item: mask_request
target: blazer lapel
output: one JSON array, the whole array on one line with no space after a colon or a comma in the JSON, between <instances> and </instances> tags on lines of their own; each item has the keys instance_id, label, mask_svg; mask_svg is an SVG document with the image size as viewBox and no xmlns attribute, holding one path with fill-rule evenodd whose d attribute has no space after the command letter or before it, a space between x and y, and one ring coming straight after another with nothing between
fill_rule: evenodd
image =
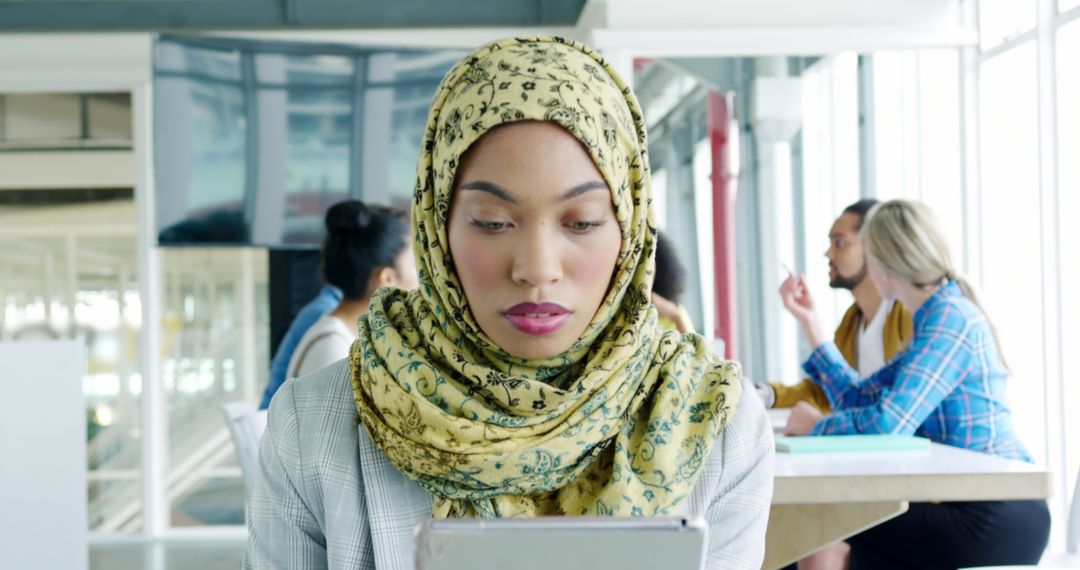
<instances>
[{"instance_id":1,"label":"blazer lapel","mask_svg":"<svg viewBox=\"0 0 1080 570\"><path fill-rule=\"evenodd\" d=\"M373 442L361 424L358 433L360 459L368 517L376 565L379 570L412 570L414 563L414 546L413 531L415 526L431 517L431 499L425 490L399 472Z\"/></svg>"}]
</instances>

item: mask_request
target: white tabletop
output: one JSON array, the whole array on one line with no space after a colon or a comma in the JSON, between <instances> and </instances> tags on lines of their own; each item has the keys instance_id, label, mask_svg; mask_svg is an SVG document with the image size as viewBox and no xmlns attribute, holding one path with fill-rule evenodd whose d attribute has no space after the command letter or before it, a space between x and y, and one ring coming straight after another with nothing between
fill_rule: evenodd
<instances>
[{"instance_id":1,"label":"white tabletop","mask_svg":"<svg viewBox=\"0 0 1080 570\"><path fill-rule=\"evenodd\" d=\"M1045 467L939 444L932 444L929 450L912 451L776 454L774 504L795 504L880 501L887 500L936 501L1038 499L1050 497L1050 473Z\"/></svg>"}]
</instances>

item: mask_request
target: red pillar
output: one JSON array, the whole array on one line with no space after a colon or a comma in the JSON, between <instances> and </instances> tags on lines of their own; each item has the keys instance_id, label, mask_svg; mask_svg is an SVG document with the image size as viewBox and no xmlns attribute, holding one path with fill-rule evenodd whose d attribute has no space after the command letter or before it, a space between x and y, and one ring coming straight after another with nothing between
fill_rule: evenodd
<instances>
[{"instance_id":1,"label":"red pillar","mask_svg":"<svg viewBox=\"0 0 1080 570\"><path fill-rule=\"evenodd\" d=\"M731 172L729 147L730 141L729 131L733 101L733 94L711 91L708 97L708 115L712 162L713 228L716 326L713 337L724 339L726 358L735 358L736 352L735 259L735 220L734 177Z\"/></svg>"}]
</instances>

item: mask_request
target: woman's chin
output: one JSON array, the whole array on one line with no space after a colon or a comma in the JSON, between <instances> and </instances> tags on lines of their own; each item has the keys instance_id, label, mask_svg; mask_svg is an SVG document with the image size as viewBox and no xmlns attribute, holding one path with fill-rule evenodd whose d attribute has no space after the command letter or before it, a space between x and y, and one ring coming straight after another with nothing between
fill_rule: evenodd
<instances>
[{"instance_id":1,"label":"woman's chin","mask_svg":"<svg viewBox=\"0 0 1080 570\"><path fill-rule=\"evenodd\" d=\"M531 346L525 346L517 345L513 347L501 347L509 354L517 358L532 360L543 360L557 356L569 349L571 344L569 343L564 346L553 347L545 346L548 343L536 342Z\"/></svg>"},{"instance_id":2,"label":"woman's chin","mask_svg":"<svg viewBox=\"0 0 1080 570\"><path fill-rule=\"evenodd\" d=\"M534 360L543 360L561 355L571 347L575 339L556 338L552 336L543 336L525 335L520 332L512 335L517 338L509 339L505 342L498 343L503 350L512 356L523 359Z\"/></svg>"}]
</instances>

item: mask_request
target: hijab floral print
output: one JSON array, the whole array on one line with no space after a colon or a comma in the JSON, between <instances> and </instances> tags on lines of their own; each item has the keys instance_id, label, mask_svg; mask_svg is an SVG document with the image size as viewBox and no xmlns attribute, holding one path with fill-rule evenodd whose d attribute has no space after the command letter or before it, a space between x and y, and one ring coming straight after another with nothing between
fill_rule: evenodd
<instances>
[{"instance_id":1,"label":"hijab floral print","mask_svg":"<svg viewBox=\"0 0 1080 570\"><path fill-rule=\"evenodd\" d=\"M435 95L420 153L411 215L421 287L410 292L387 288L379 290L359 323L358 337L349 356L359 421L397 469L430 492L434 517L577 515L643 516L675 513L693 488L714 440L730 419L741 394L741 369L715 355L700 336L663 331L649 302L655 236L643 116L634 96L598 53L577 42L555 37L536 36L501 40L481 48L449 70ZM584 334L565 353L543 360L518 359L502 350L476 324L455 271L447 236L452 189L462 156L485 132L515 121L550 121L562 126L583 144L610 188L622 242L608 293Z\"/></svg>"}]
</instances>

